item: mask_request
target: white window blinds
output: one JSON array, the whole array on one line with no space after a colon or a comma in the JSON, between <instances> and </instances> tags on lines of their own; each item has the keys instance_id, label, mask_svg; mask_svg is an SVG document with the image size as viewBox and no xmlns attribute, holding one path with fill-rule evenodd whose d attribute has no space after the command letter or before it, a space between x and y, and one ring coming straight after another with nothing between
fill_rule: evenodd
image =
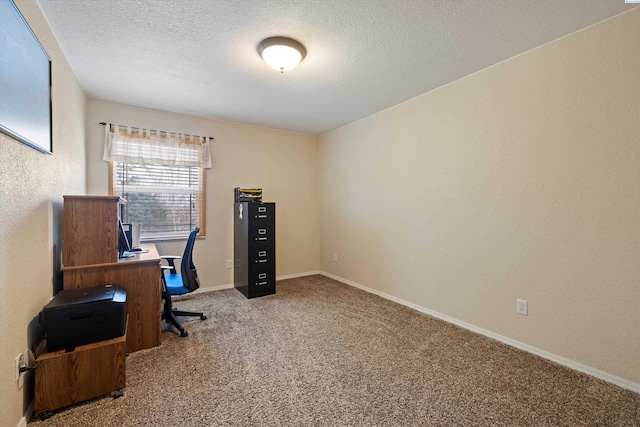
<instances>
[{"instance_id":1,"label":"white window blinds","mask_svg":"<svg viewBox=\"0 0 640 427\"><path fill-rule=\"evenodd\" d=\"M118 195L127 201L123 217L124 222L141 224L141 240L160 240L186 237L190 231L196 227L200 227L203 236L205 207L204 200L203 169L194 167L151 165L133 163L113 162L113 194Z\"/></svg>"}]
</instances>

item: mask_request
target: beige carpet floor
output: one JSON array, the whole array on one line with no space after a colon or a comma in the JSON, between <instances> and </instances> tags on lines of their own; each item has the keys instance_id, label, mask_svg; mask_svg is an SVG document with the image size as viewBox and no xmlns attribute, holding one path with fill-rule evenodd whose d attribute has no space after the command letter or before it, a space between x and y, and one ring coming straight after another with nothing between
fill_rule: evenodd
<instances>
[{"instance_id":1,"label":"beige carpet floor","mask_svg":"<svg viewBox=\"0 0 640 427\"><path fill-rule=\"evenodd\" d=\"M167 327L159 347L130 354L127 359L127 384L122 397L115 399L108 396L61 410L46 420L34 419L29 425L34 427L67 426L540 426L640 426L640 395L566 368L325 277L317 275L277 282L277 295L248 300L234 289L194 295L174 304L177 308L204 310L209 317L206 321L190 320L185 323L189 336L181 339L172 327Z\"/></svg>"}]
</instances>

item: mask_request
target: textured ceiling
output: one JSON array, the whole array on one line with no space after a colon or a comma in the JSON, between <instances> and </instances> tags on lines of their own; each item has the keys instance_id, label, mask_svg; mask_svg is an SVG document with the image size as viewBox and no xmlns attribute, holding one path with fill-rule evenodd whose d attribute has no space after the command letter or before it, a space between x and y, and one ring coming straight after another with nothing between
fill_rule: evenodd
<instances>
[{"instance_id":1,"label":"textured ceiling","mask_svg":"<svg viewBox=\"0 0 640 427\"><path fill-rule=\"evenodd\" d=\"M318 135L345 125L531 49L638 6L621 0L239 0L38 0L83 89L88 96L187 114ZM297 68L282 75L268 67L257 54L256 46L264 38L277 35L289 36L301 42L307 48L307 56Z\"/></svg>"}]
</instances>

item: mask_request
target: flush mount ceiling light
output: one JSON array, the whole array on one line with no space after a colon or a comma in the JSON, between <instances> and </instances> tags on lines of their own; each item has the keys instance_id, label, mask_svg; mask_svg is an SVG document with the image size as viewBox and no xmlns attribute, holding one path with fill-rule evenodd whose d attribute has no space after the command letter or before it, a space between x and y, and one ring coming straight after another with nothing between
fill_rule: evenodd
<instances>
[{"instance_id":1,"label":"flush mount ceiling light","mask_svg":"<svg viewBox=\"0 0 640 427\"><path fill-rule=\"evenodd\" d=\"M261 41L258 45L257 49L259 54L269 66L281 72L288 71L296 67L301 60L306 56L306 51L303 45L292 39L284 37L271 37Z\"/></svg>"}]
</instances>

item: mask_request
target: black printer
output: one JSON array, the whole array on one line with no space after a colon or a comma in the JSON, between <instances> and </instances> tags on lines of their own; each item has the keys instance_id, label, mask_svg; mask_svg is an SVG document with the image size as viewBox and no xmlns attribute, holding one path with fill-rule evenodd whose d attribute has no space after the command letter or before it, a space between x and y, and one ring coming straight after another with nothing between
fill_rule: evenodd
<instances>
[{"instance_id":1,"label":"black printer","mask_svg":"<svg viewBox=\"0 0 640 427\"><path fill-rule=\"evenodd\" d=\"M104 285L84 288L62 290L41 310L39 317L46 332L48 353L63 349L70 350L77 346L110 339L121 336L125 333L127 316L127 288L115 285Z\"/></svg>"}]
</instances>

